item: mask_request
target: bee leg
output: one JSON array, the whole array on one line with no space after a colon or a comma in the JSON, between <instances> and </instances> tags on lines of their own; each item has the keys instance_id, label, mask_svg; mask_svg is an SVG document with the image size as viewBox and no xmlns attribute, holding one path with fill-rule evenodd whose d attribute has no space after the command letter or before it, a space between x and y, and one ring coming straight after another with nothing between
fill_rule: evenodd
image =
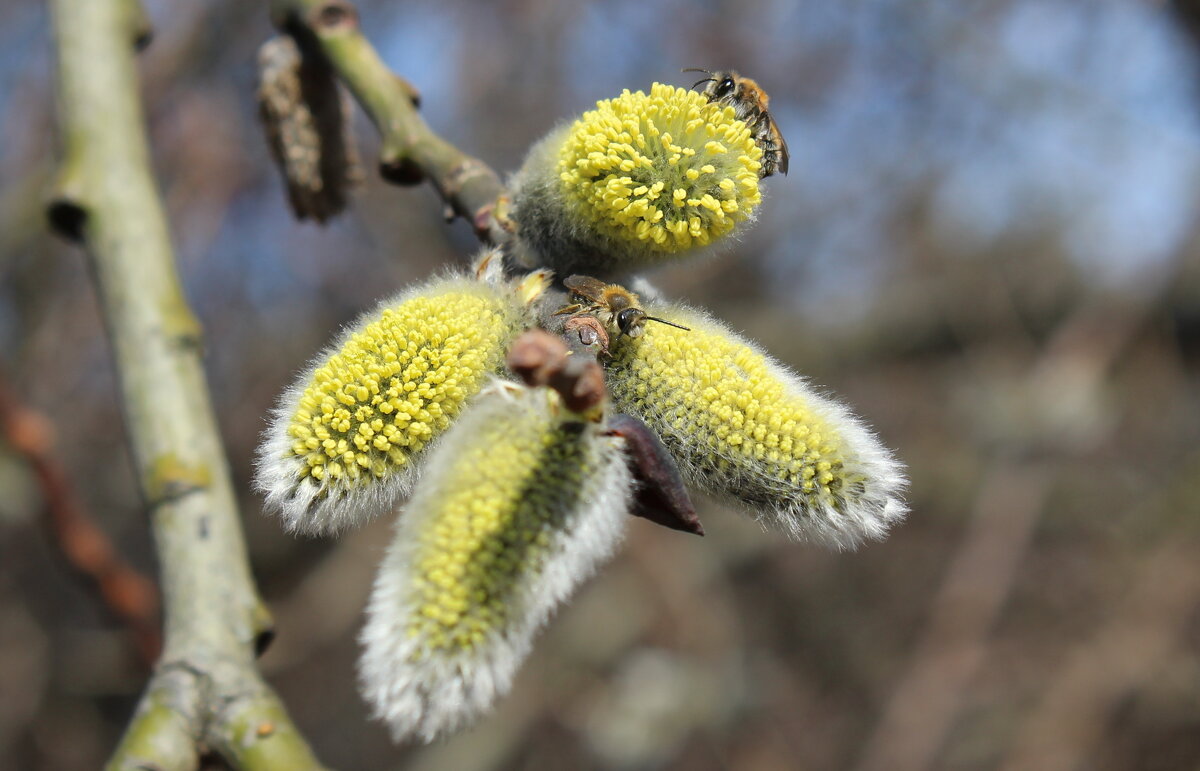
<instances>
[{"instance_id":1,"label":"bee leg","mask_svg":"<svg viewBox=\"0 0 1200 771\"><path fill-rule=\"evenodd\" d=\"M666 527L703 536L704 531L674 461L657 435L639 419L623 414L612 414L608 420L608 434L623 438L632 473L637 483L632 514L639 516Z\"/></svg>"},{"instance_id":2,"label":"bee leg","mask_svg":"<svg viewBox=\"0 0 1200 771\"><path fill-rule=\"evenodd\" d=\"M579 304L570 304L555 311L552 315L564 315L578 313L583 310L583 306Z\"/></svg>"}]
</instances>

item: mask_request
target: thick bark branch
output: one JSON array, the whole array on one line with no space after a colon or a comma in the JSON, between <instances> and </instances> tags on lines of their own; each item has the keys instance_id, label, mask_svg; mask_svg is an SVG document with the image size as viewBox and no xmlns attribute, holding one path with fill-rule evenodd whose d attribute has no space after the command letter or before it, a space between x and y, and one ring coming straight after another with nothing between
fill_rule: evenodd
<instances>
[{"instance_id":1,"label":"thick bark branch","mask_svg":"<svg viewBox=\"0 0 1200 771\"><path fill-rule=\"evenodd\" d=\"M446 205L447 219L460 216L467 220L484 243L502 243L510 236L503 210L505 190L497 174L485 163L460 151L432 131L417 112L418 94L410 84L387 68L377 52L361 32L356 8L345 0L271 0L272 16L277 27L295 38L305 56L323 56L358 101L382 135L380 174L396 184L412 185L429 178Z\"/></svg>"},{"instance_id":2,"label":"thick bark branch","mask_svg":"<svg viewBox=\"0 0 1200 771\"><path fill-rule=\"evenodd\" d=\"M150 512L161 569L165 610L165 650L136 714L112 760L111 768L195 769L199 755L211 748L237 768L313 768L320 767L254 666L255 651L270 635L270 618L252 582L227 464L219 439L200 360L200 330L179 286L165 218L151 174L133 60L134 44L145 37L144 16L132 0L56 0L52 3L59 56L59 81L64 160L48 214L53 228L86 246L116 361L122 400L139 486Z\"/></svg>"}]
</instances>

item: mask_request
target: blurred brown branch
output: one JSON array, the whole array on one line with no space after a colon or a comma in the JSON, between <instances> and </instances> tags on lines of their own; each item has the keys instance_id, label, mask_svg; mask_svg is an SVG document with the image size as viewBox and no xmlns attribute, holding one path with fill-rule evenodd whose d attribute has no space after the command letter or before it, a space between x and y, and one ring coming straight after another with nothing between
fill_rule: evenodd
<instances>
[{"instance_id":1,"label":"blurred brown branch","mask_svg":"<svg viewBox=\"0 0 1200 771\"><path fill-rule=\"evenodd\" d=\"M1200 602L1200 568L1197 564L1195 539L1177 533L1146 554L1127 592L1098 633L1075 647L1043 692L1040 703L1028 712L1001 769L1005 771L1067 771L1083 767L1092 752L1097 750L1110 716L1171 654L1185 645L1186 629ZM1172 483L1146 509L1185 510L1192 500L1200 474L1200 454L1193 453L1182 465Z\"/></svg>"},{"instance_id":2,"label":"blurred brown branch","mask_svg":"<svg viewBox=\"0 0 1200 771\"><path fill-rule=\"evenodd\" d=\"M57 0L52 5L56 39L64 157L48 215L54 229L86 247L115 357L137 479L152 522L162 574L166 616L165 651L109 768L196 769L204 752L217 752L234 768L319 768L281 703L255 669L255 652L269 641L271 620L252 582L227 462L217 432L200 356L200 328L184 298L176 270L166 221L151 172L134 64L134 41L145 36L140 9L131 0Z\"/></svg>"},{"instance_id":3,"label":"blurred brown branch","mask_svg":"<svg viewBox=\"0 0 1200 771\"><path fill-rule=\"evenodd\" d=\"M271 0L272 19L281 32L292 35L304 57L322 56L353 94L383 136L379 169L383 178L400 185L416 185L428 177L446 205L447 220L462 216L471 224L481 241L498 244L508 239L504 209L504 188L496 172L481 160L465 154L432 131L417 112L419 97L413 86L388 69L373 46L361 32L356 7L345 0Z\"/></svg>"},{"instance_id":4,"label":"blurred brown branch","mask_svg":"<svg viewBox=\"0 0 1200 771\"><path fill-rule=\"evenodd\" d=\"M1018 566L1027 552L1055 472L1053 450L1094 440L1098 421L1094 405L1098 390L1172 283L1170 274L1145 284L1121 306L1102 296L1083 302L1054 330L1024 381L1015 385L1027 420L1009 426L1013 432L978 495L968 529L953 556L908 665L890 698L858 766L860 771L925 769L932 767L961 708L962 699L986 657L990 633L1014 585Z\"/></svg>"},{"instance_id":5,"label":"blurred brown branch","mask_svg":"<svg viewBox=\"0 0 1200 771\"><path fill-rule=\"evenodd\" d=\"M862 771L889 769L917 771L931 767L958 711L961 698L986 656L986 640L1012 586L1018 564L1028 548L1032 532L1044 506L1051 475L1048 468L1012 462L999 464L982 486L965 536L931 605L928 622L922 630L910 663L888 702L884 714L858 767Z\"/></svg>"},{"instance_id":6,"label":"blurred brown branch","mask_svg":"<svg viewBox=\"0 0 1200 771\"><path fill-rule=\"evenodd\" d=\"M53 455L53 430L44 415L20 403L5 381L0 377L0 432L7 443L29 463L43 495L46 520L50 536L70 567L99 597L107 609L130 629L142 661L148 666L155 661L161 650L158 591L154 583L124 561L78 499L66 471Z\"/></svg>"}]
</instances>

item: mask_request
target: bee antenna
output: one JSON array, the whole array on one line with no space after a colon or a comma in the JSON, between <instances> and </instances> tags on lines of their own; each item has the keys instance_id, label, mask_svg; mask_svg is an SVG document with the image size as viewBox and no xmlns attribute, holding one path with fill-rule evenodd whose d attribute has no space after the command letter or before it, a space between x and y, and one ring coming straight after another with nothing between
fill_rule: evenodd
<instances>
[{"instance_id":1,"label":"bee antenna","mask_svg":"<svg viewBox=\"0 0 1200 771\"><path fill-rule=\"evenodd\" d=\"M699 80L690 87L694 89L702 83L711 82L716 80L715 74L707 70L700 68L686 68L680 71L683 72L701 72L707 74L709 77Z\"/></svg>"},{"instance_id":2,"label":"bee antenna","mask_svg":"<svg viewBox=\"0 0 1200 771\"><path fill-rule=\"evenodd\" d=\"M691 329L683 326L660 318L648 316L644 316L642 320L645 321L654 321L686 331L691 331Z\"/></svg>"}]
</instances>

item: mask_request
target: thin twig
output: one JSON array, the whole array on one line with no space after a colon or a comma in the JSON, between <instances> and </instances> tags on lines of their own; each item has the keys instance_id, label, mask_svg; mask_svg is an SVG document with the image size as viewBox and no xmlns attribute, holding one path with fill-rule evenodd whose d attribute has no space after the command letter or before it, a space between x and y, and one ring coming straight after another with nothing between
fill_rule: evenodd
<instances>
[{"instance_id":1,"label":"thin twig","mask_svg":"<svg viewBox=\"0 0 1200 771\"><path fill-rule=\"evenodd\" d=\"M144 36L137 4L129 0L55 0L52 4L56 35L64 159L48 214L53 228L86 246L114 355L137 481L151 518L162 573L165 619L165 650L133 719L109 764L109 768L193 769L204 751L215 751L236 769L320 767L282 706L255 668L255 652L270 638L270 619L252 581L233 491L200 360L200 330L179 285L165 217L151 174L133 57L134 41Z\"/></svg>"},{"instance_id":2,"label":"thin twig","mask_svg":"<svg viewBox=\"0 0 1200 771\"><path fill-rule=\"evenodd\" d=\"M277 28L295 38L305 56L322 55L358 101L381 134L380 174L395 184L414 185L428 177L446 205L447 220L462 216L471 224L479 238L486 243L502 243L510 237L503 211L505 190L498 175L485 162L464 153L430 130L417 111L418 93L407 81L390 71L360 29L357 8L346 0L271 0L272 17Z\"/></svg>"},{"instance_id":3,"label":"thin twig","mask_svg":"<svg viewBox=\"0 0 1200 771\"><path fill-rule=\"evenodd\" d=\"M20 403L0 377L0 432L11 447L28 462L38 482L45 504L46 523L51 539L69 566L100 599L107 609L129 629L142 660L148 667L156 660L161 650L158 591L153 582L125 562L79 500L66 471L53 455L53 432L47 417Z\"/></svg>"}]
</instances>

